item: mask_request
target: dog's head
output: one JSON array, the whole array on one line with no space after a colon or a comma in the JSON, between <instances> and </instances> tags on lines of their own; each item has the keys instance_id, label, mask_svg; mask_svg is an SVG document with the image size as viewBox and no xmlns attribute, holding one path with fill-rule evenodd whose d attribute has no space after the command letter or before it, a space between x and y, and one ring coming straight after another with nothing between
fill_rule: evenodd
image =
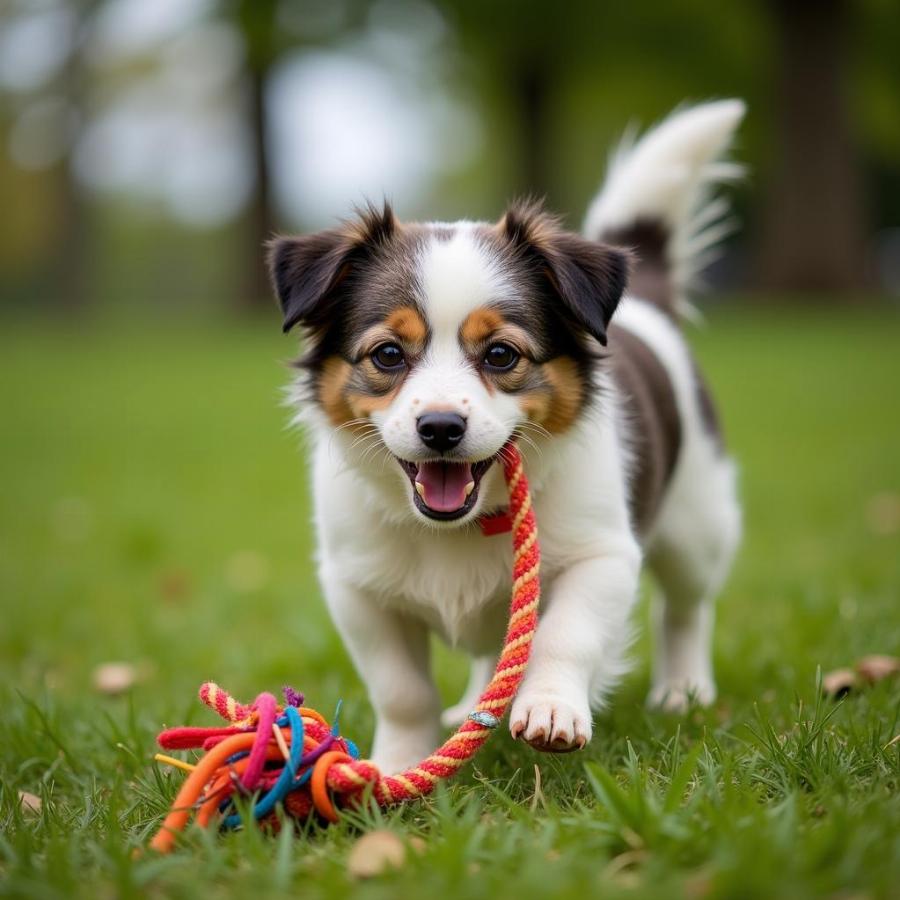
<instances>
[{"instance_id":1,"label":"dog's head","mask_svg":"<svg viewBox=\"0 0 900 900\"><path fill-rule=\"evenodd\" d=\"M606 329L624 288L627 264L623 253L566 231L536 204L512 206L498 223L401 224L386 203L383 209L368 208L345 226L307 236L275 239L270 248L271 273L284 316L284 329L303 327L306 353L300 362L311 398L333 427L373 435L396 460L396 478L407 484L408 506L418 517L437 522L466 522L478 514L480 481L506 443L524 427L552 434L567 431L589 402L599 343L606 344Z\"/></svg>"}]
</instances>

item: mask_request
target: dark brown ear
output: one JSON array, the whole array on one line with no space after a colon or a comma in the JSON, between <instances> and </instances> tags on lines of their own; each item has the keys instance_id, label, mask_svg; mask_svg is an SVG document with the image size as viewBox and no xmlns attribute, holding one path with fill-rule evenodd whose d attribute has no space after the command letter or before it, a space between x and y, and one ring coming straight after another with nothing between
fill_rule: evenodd
<instances>
[{"instance_id":1,"label":"dark brown ear","mask_svg":"<svg viewBox=\"0 0 900 900\"><path fill-rule=\"evenodd\" d=\"M607 343L606 329L625 288L629 261L627 255L621 251L562 229L558 219L544 211L540 203L529 202L512 205L498 224L506 238L521 255L532 263L547 279L574 322L603 345Z\"/></svg>"},{"instance_id":2,"label":"dark brown ear","mask_svg":"<svg viewBox=\"0 0 900 900\"><path fill-rule=\"evenodd\" d=\"M358 211L358 218L339 227L304 236L274 238L268 245L268 263L274 289L283 313L283 330L287 332L298 323L315 330L328 321L334 306L339 300L341 287L355 266L362 264L369 253L392 238L397 223L390 205L385 201L382 210L370 205Z\"/></svg>"}]
</instances>

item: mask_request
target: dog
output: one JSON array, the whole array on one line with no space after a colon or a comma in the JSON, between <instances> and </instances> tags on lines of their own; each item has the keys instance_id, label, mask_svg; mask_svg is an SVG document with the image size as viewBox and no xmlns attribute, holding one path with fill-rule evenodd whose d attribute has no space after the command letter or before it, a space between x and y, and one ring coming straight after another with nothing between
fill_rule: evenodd
<instances>
[{"instance_id":1,"label":"dog","mask_svg":"<svg viewBox=\"0 0 900 900\"><path fill-rule=\"evenodd\" d=\"M530 482L541 541L544 600L527 673L510 710L510 733L541 751L567 751L583 747L592 737L592 716L627 669L631 614L644 560L652 571L661 593L654 607L655 650L650 703L675 711L716 697L711 658L713 602L730 568L742 531L734 465L725 450L712 402L679 328L689 286L725 229L726 204L710 190L738 170L722 158L745 111L742 101L724 99L677 111L636 142L623 141L578 236L534 202L512 204L498 222L400 223L387 203L362 209L354 220L317 234L272 239L269 266L286 330L300 326L304 349L291 399L312 436L314 497L319 573L327 606L369 694L377 717L372 758L385 774L399 771L425 757L439 743L440 729L463 721L490 678L507 619L512 553L509 535L491 534L508 501L498 455L509 440L517 440ZM472 655L469 684L459 704L443 712L430 672L429 645L431 631Z\"/></svg>"}]
</instances>

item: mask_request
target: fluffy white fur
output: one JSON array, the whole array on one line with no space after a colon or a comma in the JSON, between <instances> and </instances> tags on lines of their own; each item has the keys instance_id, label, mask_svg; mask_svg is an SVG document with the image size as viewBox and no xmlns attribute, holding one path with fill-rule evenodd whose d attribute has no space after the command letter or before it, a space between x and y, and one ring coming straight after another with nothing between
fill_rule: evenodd
<instances>
[{"instance_id":1,"label":"fluffy white fur","mask_svg":"<svg viewBox=\"0 0 900 900\"><path fill-rule=\"evenodd\" d=\"M711 196L712 189L718 184L741 177L743 167L722 159L746 110L745 104L736 98L699 105L675 112L635 144L631 134L625 136L612 155L605 183L586 213L583 231L588 238L600 239L604 233L643 219L662 221L673 232L669 252L675 284L682 293L694 284L703 268L715 257L716 245L734 228L726 198ZM691 313L683 295L678 299L682 312Z\"/></svg>"},{"instance_id":2,"label":"fluffy white fur","mask_svg":"<svg viewBox=\"0 0 900 900\"><path fill-rule=\"evenodd\" d=\"M396 771L427 755L437 745L441 720L439 699L429 672L429 631L433 630L477 659L465 698L444 717L447 725L465 716L488 677L505 626L511 558L508 536L486 538L475 528L443 527L429 523L412 507L409 481L376 438L361 441L313 416L315 502L321 579L331 614L369 691L378 718L372 758L385 771ZM575 747L592 738L591 708L607 694L625 668L630 614L637 592L642 553L628 513L628 424L621 417L613 383L603 384L605 400L562 435L522 443L542 541L544 604L531 662L509 720L520 736ZM724 577L740 533L733 470L703 429L686 348L677 329L651 306L633 298L624 301L615 319L650 345L672 378L683 423L683 442L674 478L645 552L661 584L653 701L682 706L691 694L706 702L715 694L709 655L713 597ZM453 409L468 417L465 452L478 459L498 451L521 415L518 405L498 391L492 396L463 362L456 331L468 311L509 289L490 257L472 241L464 222L450 241L429 244L418 261L419 279L433 335L429 356L414 368L392 406L372 419L380 439L397 457L410 458L417 414L429 408ZM671 117L617 161L587 220L589 236L646 215L661 217L673 227L690 256L699 199L710 177L723 174L711 162L725 147L743 108L732 101L699 107ZM486 475L472 516L505 502L501 473L495 464Z\"/></svg>"},{"instance_id":3,"label":"fluffy white fur","mask_svg":"<svg viewBox=\"0 0 900 900\"><path fill-rule=\"evenodd\" d=\"M664 365L672 383L682 423L682 438L676 468L654 527L645 544L645 553L662 595L654 605L655 645L654 676L650 704L682 709L692 693L701 703L710 703L716 695L710 653L713 619L712 601L724 581L740 539L741 517L736 495L735 468L703 426L697 398L693 365L682 335L672 322L654 307L635 299L626 298L617 311L616 322L639 336L651 348Z\"/></svg>"}]
</instances>

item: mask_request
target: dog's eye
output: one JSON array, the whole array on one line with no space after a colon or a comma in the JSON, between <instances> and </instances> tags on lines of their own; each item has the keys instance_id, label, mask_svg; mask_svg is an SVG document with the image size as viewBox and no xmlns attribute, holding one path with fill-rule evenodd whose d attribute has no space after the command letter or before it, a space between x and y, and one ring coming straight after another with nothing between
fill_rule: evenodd
<instances>
[{"instance_id":1,"label":"dog's eye","mask_svg":"<svg viewBox=\"0 0 900 900\"><path fill-rule=\"evenodd\" d=\"M507 344L501 343L497 343L490 346L485 353L484 362L485 366L490 369L496 371L507 371L513 368L519 360L519 354L514 348Z\"/></svg>"},{"instance_id":2,"label":"dog's eye","mask_svg":"<svg viewBox=\"0 0 900 900\"><path fill-rule=\"evenodd\" d=\"M401 368L405 365L405 358L402 349L395 343L384 343L373 350L371 354L372 360L379 369L386 371L395 371Z\"/></svg>"}]
</instances>

